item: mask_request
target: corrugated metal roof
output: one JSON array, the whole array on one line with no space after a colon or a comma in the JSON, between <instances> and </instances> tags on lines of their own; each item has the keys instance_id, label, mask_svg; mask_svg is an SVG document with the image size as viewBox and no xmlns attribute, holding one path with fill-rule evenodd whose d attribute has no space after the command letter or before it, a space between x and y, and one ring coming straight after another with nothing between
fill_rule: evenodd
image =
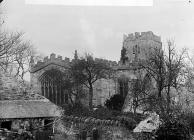
<instances>
[{"instance_id":1,"label":"corrugated metal roof","mask_svg":"<svg viewBox=\"0 0 194 140\"><path fill-rule=\"evenodd\" d=\"M0 101L0 119L17 118L31 118L48 117L55 117L60 116L60 112L57 106L49 101L50 100L45 99L43 100L8 100Z\"/></svg>"}]
</instances>

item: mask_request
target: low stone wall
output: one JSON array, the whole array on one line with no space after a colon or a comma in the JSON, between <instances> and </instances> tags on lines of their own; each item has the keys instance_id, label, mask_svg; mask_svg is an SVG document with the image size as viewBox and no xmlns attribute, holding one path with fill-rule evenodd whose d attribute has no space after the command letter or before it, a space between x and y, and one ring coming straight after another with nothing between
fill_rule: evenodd
<instances>
[{"instance_id":1,"label":"low stone wall","mask_svg":"<svg viewBox=\"0 0 194 140\"><path fill-rule=\"evenodd\" d=\"M128 139L133 140L133 136L132 133L117 120L103 120L87 117L89 118L83 117L84 118L72 116L64 116L61 120L56 122L55 125L54 130L55 128L55 133L57 133L57 137L56 140L57 140L61 139L59 137L60 134L60 137L69 140L75 139L76 140L82 139L83 140L88 138L92 138L94 140L119 140Z\"/></svg>"}]
</instances>

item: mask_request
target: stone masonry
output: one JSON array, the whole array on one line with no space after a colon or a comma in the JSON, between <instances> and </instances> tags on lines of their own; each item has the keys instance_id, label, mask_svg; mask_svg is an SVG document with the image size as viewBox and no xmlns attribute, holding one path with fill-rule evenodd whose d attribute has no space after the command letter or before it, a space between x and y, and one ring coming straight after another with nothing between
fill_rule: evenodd
<instances>
[{"instance_id":1,"label":"stone masonry","mask_svg":"<svg viewBox=\"0 0 194 140\"><path fill-rule=\"evenodd\" d=\"M126 54L127 54L128 59L129 63L131 63L135 60L140 60L145 59L147 58L154 47L161 48L162 46L161 39L160 37L153 34L153 32L149 31L148 32L144 32L138 33L140 32L135 32L135 34L132 34L124 35L123 40L123 47L126 48L127 52Z\"/></svg>"}]
</instances>

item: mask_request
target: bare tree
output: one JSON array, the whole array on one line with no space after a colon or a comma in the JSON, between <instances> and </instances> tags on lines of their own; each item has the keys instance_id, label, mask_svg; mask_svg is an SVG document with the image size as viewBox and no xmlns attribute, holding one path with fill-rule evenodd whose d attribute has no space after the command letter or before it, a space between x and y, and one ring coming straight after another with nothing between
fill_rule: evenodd
<instances>
[{"instance_id":1,"label":"bare tree","mask_svg":"<svg viewBox=\"0 0 194 140\"><path fill-rule=\"evenodd\" d=\"M73 81L74 81L78 82L74 84L84 85L87 89L88 87L89 93L89 108L92 109L93 103L93 84L99 79L103 78L107 78L107 77L110 73L110 68L108 64L104 61L100 59L95 59L89 54L85 54L85 56L73 62L70 67L70 70Z\"/></svg>"},{"instance_id":2,"label":"bare tree","mask_svg":"<svg viewBox=\"0 0 194 140\"><path fill-rule=\"evenodd\" d=\"M62 75L65 76L61 79L63 79L63 83L64 87L68 92L68 97L70 101L71 104L74 105L77 103L80 103L82 98L85 97L84 88L83 90L83 85L76 80L78 79L74 79L72 74L73 74L71 70L70 69L67 73L67 74Z\"/></svg>"},{"instance_id":3,"label":"bare tree","mask_svg":"<svg viewBox=\"0 0 194 140\"><path fill-rule=\"evenodd\" d=\"M154 80L156 82L156 86L158 103L159 104L161 113L164 113L166 110L168 114L170 110L171 100L171 87L173 87L176 89L178 89L179 85L181 82L181 71L183 68L184 67L183 62L185 51L184 49L180 54L176 53L175 48L173 44L173 41L167 40L168 45L166 53L165 52L163 49L153 48L153 52L152 50L150 57L146 60L146 62L141 63L141 65L146 71Z\"/></svg>"},{"instance_id":4,"label":"bare tree","mask_svg":"<svg viewBox=\"0 0 194 140\"><path fill-rule=\"evenodd\" d=\"M14 33L0 32L0 65L1 71L2 71L22 80L23 82L24 78L24 76L28 71L29 73L29 68L30 60L31 56L36 56L36 54L35 50L32 46L29 41L23 41L23 33Z\"/></svg>"},{"instance_id":5,"label":"bare tree","mask_svg":"<svg viewBox=\"0 0 194 140\"><path fill-rule=\"evenodd\" d=\"M150 95L152 95L151 90L153 87L151 83L151 79L148 75L144 76L143 75L140 71L137 77L139 77L133 81L129 90L131 91L132 102L132 106L134 114L136 114L136 112L137 108L141 108L144 111L148 109L146 107L148 103L150 101L152 96Z\"/></svg>"},{"instance_id":6,"label":"bare tree","mask_svg":"<svg viewBox=\"0 0 194 140\"><path fill-rule=\"evenodd\" d=\"M167 88L166 95L167 93L167 111L171 110L170 109L171 99L170 91L172 86L173 87L176 89L178 89L180 84L182 83L182 77L181 72L184 66L184 61L183 61L186 51L186 49L185 49L178 55L175 50L175 46L173 41L169 40L167 42L168 46L167 53L165 56L166 75L166 85L165 85Z\"/></svg>"}]
</instances>

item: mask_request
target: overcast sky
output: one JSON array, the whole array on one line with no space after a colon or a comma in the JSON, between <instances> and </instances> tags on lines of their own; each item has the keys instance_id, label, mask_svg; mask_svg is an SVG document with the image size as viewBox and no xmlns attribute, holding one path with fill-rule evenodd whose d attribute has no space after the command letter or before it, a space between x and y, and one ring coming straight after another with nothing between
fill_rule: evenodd
<instances>
[{"instance_id":1,"label":"overcast sky","mask_svg":"<svg viewBox=\"0 0 194 140\"><path fill-rule=\"evenodd\" d=\"M51 5L38 5L26 4L24 0L4 0L1 6L5 22L6 29L13 31L20 31L25 32L25 38L30 40L36 49L41 53L45 55L48 55L53 52L62 56L72 58L75 49L82 53L86 51L94 53L94 56L118 61L120 58L120 51L122 47L122 42L123 34L126 34L136 32L152 31L157 35L161 36L163 43L169 38L174 38L177 48L186 47L191 49L194 48L194 1L189 2L188 0L154 0L153 6L146 7L144 6L79 6Z\"/></svg>"}]
</instances>

